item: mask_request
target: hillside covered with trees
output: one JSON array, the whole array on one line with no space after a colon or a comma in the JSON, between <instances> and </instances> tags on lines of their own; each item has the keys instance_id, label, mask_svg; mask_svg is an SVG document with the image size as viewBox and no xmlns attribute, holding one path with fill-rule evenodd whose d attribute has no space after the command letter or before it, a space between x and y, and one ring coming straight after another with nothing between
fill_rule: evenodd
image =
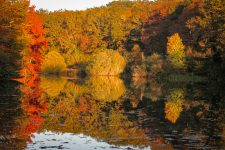
<instances>
[{"instance_id":1,"label":"hillside covered with trees","mask_svg":"<svg viewBox=\"0 0 225 150\"><path fill-rule=\"evenodd\" d=\"M225 19L225 2L222 0L186 0L128 1L115 1L110 3L106 6L88 9L84 11L72 11L62 10L51 12L42 9L35 12L36 17L29 17L29 4L26 0L15 1L1 0L1 5L5 9L1 9L0 24L1 65L0 74L1 78L6 78L13 75L16 70L23 68L27 61L36 67L36 72L57 73L63 72L66 68L77 69L82 73L88 74L117 75L123 73L132 76L155 76L160 73L177 72L185 73L190 72L200 75L207 74L211 77L216 75L220 76L224 74L224 59L225 31L224 27ZM40 27L30 26L29 21L32 23ZM29 24L30 30L25 24ZM102 70L99 74L96 70ZM56 59L60 61L55 64ZM26 61L25 54L28 57Z\"/></svg>"},{"instance_id":2,"label":"hillside covered with trees","mask_svg":"<svg viewBox=\"0 0 225 150\"><path fill-rule=\"evenodd\" d=\"M216 65L215 63L223 64L224 34L224 1L220 0L215 0L211 1L207 0L159 0L154 2L150 1L117 1L110 3L105 7L95 8L84 11L68 11L64 10L53 12L49 12L42 10L38 11L44 19L44 26L47 31L46 35L50 40L50 48L46 53L49 51L57 51L63 56L68 67L82 66L90 61L92 54L111 49L120 53L131 66L142 63L142 64L128 69L134 71L141 70L139 75L143 74L144 69L151 71L151 55L156 54L158 58L172 57L171 64L176 63L176 59L182 59L183 67L178 67L192 72L196 71L201 74L209 71L209 67ZM169 38L174 34L178 37L170 40L171 44L168 46ZM175 49L174 54L171 53L169 48ZM143 67L143 62L148 64ZM163 64L169 64L167 62Z\"/></svg>"}]
</instances>

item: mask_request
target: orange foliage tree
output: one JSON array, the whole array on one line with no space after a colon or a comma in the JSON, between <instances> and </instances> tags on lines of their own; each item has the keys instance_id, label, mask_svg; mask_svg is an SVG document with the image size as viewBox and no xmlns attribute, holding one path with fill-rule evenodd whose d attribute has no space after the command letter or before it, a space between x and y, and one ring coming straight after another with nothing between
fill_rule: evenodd
<instances>
[{"instance_id":1,"label":"orange foliage tree","mask_svg":"<svg viewBox=\"0 0 225 150\"><path fill-rule=\"evenodd\" d=\"M43 29L42 21L36 12L35 13L34 7L30 7L28 12L28 16L26 20L26 22L24 26L24 36L27 42L26 44L26 48L22 51L22 58L23 56L22 63L22 69L20 72L23 77L24 83L25 81L25 79L31 78L35 79L37 76L38 72L42 71L41 70L41 64L43 61L43 52L44 48L47 48L48 44L48 40L44 37L45 31L44 27Z\"/></svg>"}]
</instances>

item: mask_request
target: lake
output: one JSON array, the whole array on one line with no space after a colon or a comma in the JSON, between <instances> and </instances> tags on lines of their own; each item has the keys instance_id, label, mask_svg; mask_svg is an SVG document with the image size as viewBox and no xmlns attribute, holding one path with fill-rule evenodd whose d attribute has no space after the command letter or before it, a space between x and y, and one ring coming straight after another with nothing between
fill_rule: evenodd
<instances>
[{"instance_id":1,"label":"lake","mask_svg":"<svg viewBox=\"0 0 225 150\"><path fill-rule=\"evenodd\" d=\"M24 84L20 84L13 81L1 81L0 86L0 149L14 149L18 150L23 149L31 150L42 149L63 149L96 150L100 149L107 150L125 149L130 150L155 150L166 149L170 150L177 149L225 149L225 86L212 82L183 82L169 81L147 80L140 78L135 78L131 80L123 80L117 77L109 77L99 76L82 79L71 79L60 77L48 77L42 76L39 80Z\"/></svg>"}]
</instances>

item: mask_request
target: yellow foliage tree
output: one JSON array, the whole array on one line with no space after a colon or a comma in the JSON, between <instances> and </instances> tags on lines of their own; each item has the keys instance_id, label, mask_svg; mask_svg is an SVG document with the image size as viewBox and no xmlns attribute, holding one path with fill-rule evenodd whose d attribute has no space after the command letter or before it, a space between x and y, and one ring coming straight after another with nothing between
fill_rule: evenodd
<instances>
[{"instance_id":1,"label":"yellow foliage tree","mask_svg":"<svg viewBox=\"0 0 225 150\"><path fill-rule=\"evenodd\" d=\"M93 58L88 66L88 73L91 75L107 75L105 76L114 75L118 75L122 73L126 65L126 61L122 55L117 51L116 51L109 49L103 49L101 50L95 54L94 54Z\"/></svg>"},{"instance_id":2,"label":"yellow foliage tree","mask_svg":"<svg viewBox=\"0 0 225 150\"><path fill-rule=\"evenodd\" d=\"M185 65L185 53L184 51L185 47L182 42L182 40L179 35L180 34L176 33L174 34L168 38L167 49L167 54L169 55L169 59L174 66L178 68L183 68Z\"/></svg>"},{"instance_id":3,"label":"yellow foliage tree","mask_svg":"<svg viewBox=\"0 0 225 150\"><path fill-rule=\"evenodd\" d=\"M55 51L50 51L45 57L44 61L41 68L43 73L52 74L58 74L64 70L66 69L66 64L64 59L61 55L61 54Z\"/></svg>"}]
</instances>

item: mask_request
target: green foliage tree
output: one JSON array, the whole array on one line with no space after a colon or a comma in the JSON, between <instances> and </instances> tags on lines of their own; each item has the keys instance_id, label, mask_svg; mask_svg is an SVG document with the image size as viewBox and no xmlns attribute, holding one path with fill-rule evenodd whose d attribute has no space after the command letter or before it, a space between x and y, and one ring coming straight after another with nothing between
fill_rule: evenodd
<instances>
[{"instance_id":1,"label":"green foliage tree","mask_svg":"<svg viewBox=\"0 0 225 150\"><path fill-rule=\"evenodd\" d=\"M178 33L175 33L175 34L171 36L168 38L167 49L167 53L169 57L169 59L174 66L178 68L183 68L185 65L185 54L184 50L185 46L184 46L180 37Z\"/></svg>"},{"instance_id":2,"label":"green foliage tree","mask_svg":"<svg viewBox=\"0 0 225 150\"><path fill-rule=\"evenodd\" d=\"M61 54L55 51L50 51L45 57L44 61L41 68L42 68L42 72L44 73L51 74L58 74L62 72L62 71L66 69L66 64L64 59L61 55Z\"/></svg>"}]
</instances>

